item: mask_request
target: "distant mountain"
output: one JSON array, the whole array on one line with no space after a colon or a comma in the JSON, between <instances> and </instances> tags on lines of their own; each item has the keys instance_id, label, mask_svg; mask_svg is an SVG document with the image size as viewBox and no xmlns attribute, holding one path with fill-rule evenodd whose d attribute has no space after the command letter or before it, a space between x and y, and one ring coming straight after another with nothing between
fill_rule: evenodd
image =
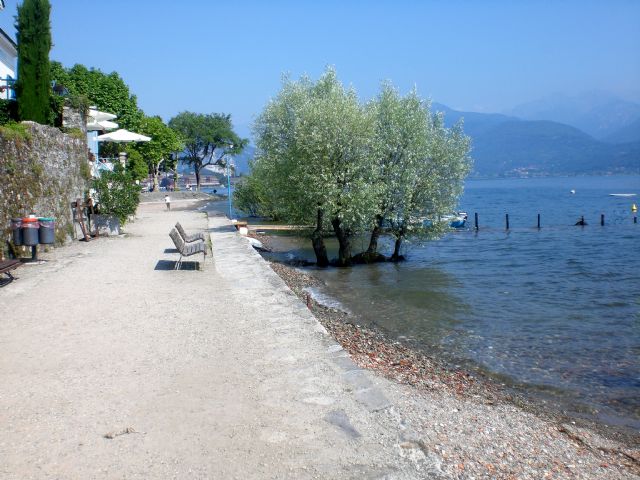
<instances>
[{"instance_id":1,"label":"distant mountain","mask_svg":"<svg viewBox=\"0 0 640 480\"><path fill-rule=\"evenodd\" d=\"M233 164L235 165L235 169L236 175L247 174L249 173L249 163L253 158L255 154L255 147L252 145L247 145L244 149L242 153L233 157Z\"/></svg>"},{"instance_id":2,"label":"distant mountain","mask_svg":"<svg viewBox=\"0 0 640 480\"><path fill-rule=\"evenodd\" d=\"M603 142L604 141L611 143L621 143L640 142L640 118L628 125L603 138Z\"/></svg>"},{"instance_id":3,"label":"distant mountain","mask_svg":"<svg viewBox=\"0 0 640 480\"><path fill-rule=\"evenodd\" d=\"M463 119L465 133L472 137L476 137L485 133L489 130L498 125L507 121L517 121L517 118L497 113L487 113L467 112L454 110L442 104L436 103L432 103L431 107L432 111L444 112L445 116L446 124L450 126L456 123L461 119Z\"/></svg>"},{"instance_id":4,"label":"distant mountain","mask_svg":"<svg viewBox=\"0 0 640 480\"><path fill-rule=\"evenodd\" d=\"M514 119L503 115L462 112L458 112L435 103L434 110L445 111L445 124L449 127L464 117L464 130L472 139L472 151L471 155L474 160L474 174L479 175L537 175L630 172L640 172L640 142L617 145L601 142L572 126L550 121L530 121Z\"/></svg>"},{"instance_id":5,"label":"distant mountain","mask_svg":"<svg viewBox=\"0 0 640 480\"><path fill-rule=\"evenodd\" d=\"M605 92L591 92L574 96L568 96L557 94L517 106L508 113L514 116L527 120L547 120L570 125L582 130L597 139L603 139L628 126L640 119L640 105L632 102L621 99Z\"/></svg>"}]
</instances>

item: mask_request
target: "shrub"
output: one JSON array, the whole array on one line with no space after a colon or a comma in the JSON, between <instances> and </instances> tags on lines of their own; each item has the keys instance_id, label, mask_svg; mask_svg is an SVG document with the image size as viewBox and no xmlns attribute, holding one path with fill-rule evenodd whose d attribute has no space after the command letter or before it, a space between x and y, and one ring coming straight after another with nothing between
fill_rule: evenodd
<instances>
[{"instance_id":1,"label":"shrub","mask_svg":"<svg viewBox=\"0 0 640 480\"><path fill-rule=\"evenodd\" d=\"M4 125L0 126L0 135L6 139L25 140L31 140L31 134L25 124L12 121Z\"/></svg>"},{"instance_id":2,"label":"shrub","mask_svg":"<svg viewBox=\"0 0 640 480\"><path fill-rule=\"evenodd\" d=\"M121 170L117 170L113 172L103 172L100 177L94 180L93 186L96 191L96 196L98 213L117 216L122 226L126 223L128 216L135 214L139 201L139 187L129 173Z\"/></svg>"},{"instance_id":3,"label":"shrub","mask_svg":"<svg viewBox=\"0 0 640 480\"><path fill-rule=\"evenodd\" d=\"M8 123L18 121L17 104L15 100L0 99L0 125L4 125Z\"/></svg>"}]
</instances>

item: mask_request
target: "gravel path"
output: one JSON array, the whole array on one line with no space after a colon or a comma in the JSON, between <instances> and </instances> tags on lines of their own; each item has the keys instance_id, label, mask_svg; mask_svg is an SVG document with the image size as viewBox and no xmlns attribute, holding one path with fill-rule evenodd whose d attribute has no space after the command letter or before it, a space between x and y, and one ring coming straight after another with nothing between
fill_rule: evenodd
<instances>
[{"instance_id":1,"label":"gravel path","mask_svg":"<svg viewBox=\"0 0 640 480\"><path fill-rule=\"evenodd\" d=\"M634 478L633 451L621 451L619 446L595 437L585 442L586 432L565 428L564 432L513 406L436 388L420 390L361 370L307 308L223 217L201 213L183 203L166 213L163 204L152 202L140 206L137 220L126 228L128 236L75 244L41 255L50 262L17 270L19 279L0 290L0 479L176 478L305 479L515 478ZM178 219L188 232L208 228L214 249L203 270L188 262L183 270L171 270L177 257L167 233Z\"/></svg>"}]
</instances>

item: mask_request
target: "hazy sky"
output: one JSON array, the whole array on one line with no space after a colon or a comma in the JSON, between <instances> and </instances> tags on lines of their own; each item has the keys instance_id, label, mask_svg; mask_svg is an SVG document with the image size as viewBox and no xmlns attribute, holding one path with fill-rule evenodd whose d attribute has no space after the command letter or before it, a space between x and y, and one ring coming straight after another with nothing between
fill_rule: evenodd
<instances>
[{"instance_id":1,"label":"hazy sky","mask_svg":"<svg viewBox=\"0 0 640 480\"><path fill-rule=\"evenodd\" d=\"M112 0L106 1L52 0L52 33L55 45L50 56L68 66L78 62L108 72L116 70L130 86L147 114L159 114L166 120L182 110L231 113L241 130L278 90L283 71L296 77L306 73L316 78L328 63L335 66L342 81L353 85L364 99L374 96L382 80L389 79L404 92L415 84L422 95L460 110L505 111L520 103L555 93L580 93L596 89L608 91L630 100L640 101L640 0L518 1L304 1ZM7 9L0 12L0 27L13 36L17 0L6 0Z\"/></svg>"}]
</instances>

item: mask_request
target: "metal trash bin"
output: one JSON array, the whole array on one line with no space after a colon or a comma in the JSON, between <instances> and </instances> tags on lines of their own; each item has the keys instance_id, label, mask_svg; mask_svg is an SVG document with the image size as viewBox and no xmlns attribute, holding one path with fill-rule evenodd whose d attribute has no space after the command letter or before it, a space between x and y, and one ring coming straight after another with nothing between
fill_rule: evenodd
<instances>
[{"instance_id":1,"label":"metal trash bin","mask_svg":"<svg viewBox=\"0 0 640 480\"><path fill-rule=\"evenodd\" d=\"M12 238L13 244L20 247L23 243L23 239L21 227L22 227L22 218L11 218L11 222Z\"/></svg>"},{"instance_id":2,"label":"metal trash bin","mask_svg":"<svg viewBox=\"0 0 640 480\"><path fill-rule=\"evenodd\" d=\"M55 219L48 217L39 217L39 244L55 244Z\"/></svg>"},{"instance_id":3,"label":"metal trash bin","mask_svg":"<svg viewBox=\"0 0 640 480\"><path fill-rule=\"evenodd\" d=\"M23 217L21 223L23 245L30 246L36 246L39 242L39 222L37 218L33 217Z\"/></svg>"}]
</instances>

